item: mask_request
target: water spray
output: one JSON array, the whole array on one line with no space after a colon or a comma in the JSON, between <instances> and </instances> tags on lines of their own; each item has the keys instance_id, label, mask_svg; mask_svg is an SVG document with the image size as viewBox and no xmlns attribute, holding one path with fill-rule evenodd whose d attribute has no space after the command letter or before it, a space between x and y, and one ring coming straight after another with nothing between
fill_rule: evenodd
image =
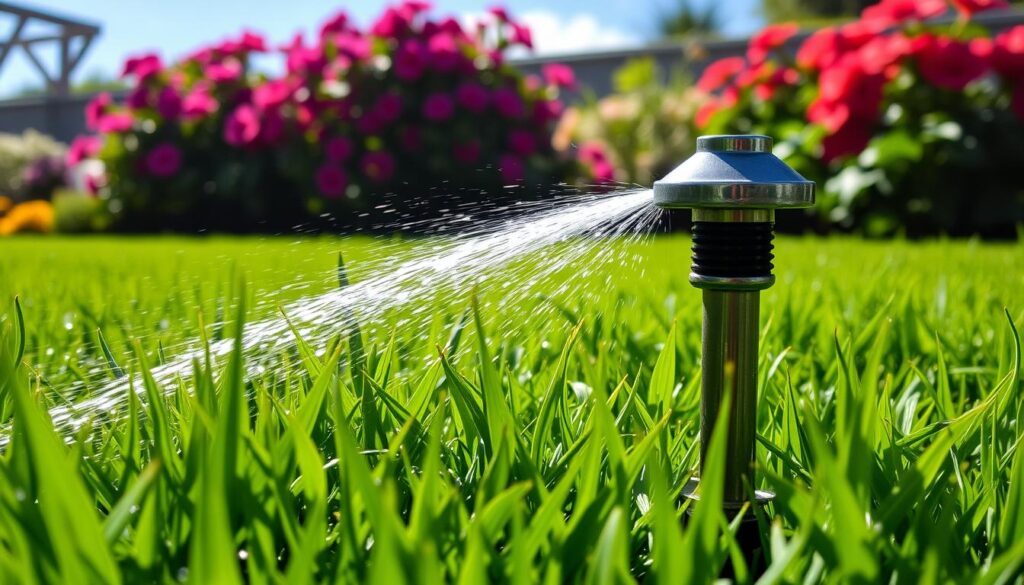
<instances>
[{"instance_id":1,"label":"water spray","mask_svg":"<svg viewBox=\"0 0 1024 585\"><path fill-rule=\"evenodd\" d=\"M755 503L766 503L772 496L771 492L757 490L753 475L755 449L760 291L774 285L773 264L774 210L813 206L815 183L808 181L772 154L773 138L757 135L699 136L696 153L653 185L654 204L665 209L692 209L692 264L689 282L703 292L703 311L701 369L701 468L724 397L730 394L724 484L724 504L728 511L740 508L754 496Z\"/></svg>"}]
</instances>

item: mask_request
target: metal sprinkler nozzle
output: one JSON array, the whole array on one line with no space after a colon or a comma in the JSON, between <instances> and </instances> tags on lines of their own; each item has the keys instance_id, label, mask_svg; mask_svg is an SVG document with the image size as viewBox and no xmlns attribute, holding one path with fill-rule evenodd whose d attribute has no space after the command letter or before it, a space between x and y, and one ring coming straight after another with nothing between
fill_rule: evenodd
<instances>
[{"instance_id":1,"label":"metal sprinkler nozzle","mask_svg":"<svg viewBox=\"0 0 1024 585\"><path fill-rule=\"evenodd\" d=\"M692 265L689 281L703 292L701 412L701 469L724 395L732 393L728 415L727 459L725 463L724 501L727 508L737 508L750 499L748 495L755 485L753 474L755 451L759 317L759 291L774 284L773 265L774 210L778 208L799 208L813 206L815 186L772 154L773 139L762 135L721 135L698 137L696 153L653 185L654 204L665 209L692 208ZM754 493L759 504L771 499L772 493L758 491Z\"/></svg>"}]
</instances>

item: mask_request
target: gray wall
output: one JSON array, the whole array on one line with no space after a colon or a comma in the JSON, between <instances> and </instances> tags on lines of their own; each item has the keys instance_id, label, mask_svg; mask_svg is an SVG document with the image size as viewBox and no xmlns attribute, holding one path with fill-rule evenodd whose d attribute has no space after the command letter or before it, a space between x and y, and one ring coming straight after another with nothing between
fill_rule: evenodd
<instances>
[{"instance_id":1,"label":"gray wall","mask_svg":"<svg viewBox=\"0 0 1024 585\"><path fill-rule=\"evenodd\" d=\"M513 62L527 73L539 74L544 64L555 62L567 64L573 69L580 84L591 89L599 97L612 93L612 74L630 59L644 57L653 57L666 78L673 69L682 68L696 78L710 62L724 57L745 54L746 39L736 40L713 41L661 42L640 48L577 54L520 59ZM78 95L63 98L45 97L0 101L0 132L19 133L28 128L33 128L66 142L85 132L84 107L92 95ZM994 31L998 31L1024 23L1024 11L1006 10L983 13L975 17L975 21ZM808 33L803 33L791 40L787 48L793 52Z\"/></svg>"}]
</instances>

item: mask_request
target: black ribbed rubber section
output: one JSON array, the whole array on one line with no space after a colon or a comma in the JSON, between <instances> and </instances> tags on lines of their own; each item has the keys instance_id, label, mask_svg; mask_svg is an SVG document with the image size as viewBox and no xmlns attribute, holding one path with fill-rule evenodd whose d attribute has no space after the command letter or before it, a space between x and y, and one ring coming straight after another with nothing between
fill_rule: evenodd
<instances>
[{"instance_id":1,"label":"black ribbed rubber section","mask_svg":"<svg viewBox=\"0 0 1024 585\"><path fill-rule=\"evenodd\" d=\"M773 268L773 222L693 222L692 227L692 272L698 275L712 277L733 277L746 278L770 276Z\"/></svg>"}]
</instances>

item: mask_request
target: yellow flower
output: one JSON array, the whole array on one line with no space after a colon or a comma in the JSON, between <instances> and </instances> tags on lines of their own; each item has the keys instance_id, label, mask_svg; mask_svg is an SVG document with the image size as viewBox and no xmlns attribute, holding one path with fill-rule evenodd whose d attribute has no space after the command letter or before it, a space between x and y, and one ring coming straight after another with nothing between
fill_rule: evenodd
<instances>
[{"instance_id":1,"label":"yellow flower","mask_svg":"<svg viewBox=\"0 0 1024 585\"><path fill-rule=\"evenodd\" d=\"M3 216L13 205L12 200L6 196L0 195L0 216Z\"/></svg>"},{"instance_id":2,"label":"yellow flower","mask_svg":"<svg viewBox=\"0 0 1024 585\"><path fill-rule=\"evenodd\" d=\"M41 200L34 200L15 205L0 221L0 236L4 236L22 232L35 232L46 233L53 230L54 220L53 206L47 201Z\"/></svg>"}]
</instances>

